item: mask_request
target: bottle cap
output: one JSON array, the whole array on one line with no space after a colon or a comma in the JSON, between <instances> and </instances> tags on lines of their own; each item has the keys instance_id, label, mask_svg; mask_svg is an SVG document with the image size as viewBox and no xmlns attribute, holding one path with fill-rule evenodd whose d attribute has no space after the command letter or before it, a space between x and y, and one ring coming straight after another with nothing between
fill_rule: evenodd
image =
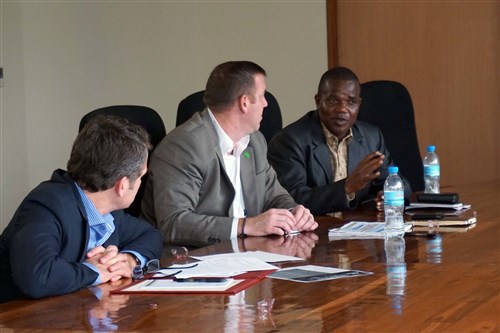
<instances>
[{"instance_id":1,"label":"bottle cap","mask_svg":"<svg viewBox=\"0 0 500 333\"><path fill-rule=\"evenodd\" d=\"M431 152L431 153L435 152L435 146L433 145L428 145L427 148L427 152Z\"/></svg>"},{"instance_id":2,"label":"bottle cap","mask_svg":"<svg viewBox=\"0 0 500 333\"><path fill-rule=\"evenodd\" d=\"M389 166L388 168L388 172L391 174L396 173L398 173L398 167L396 166Z\"/></svg>"}]
</instances>

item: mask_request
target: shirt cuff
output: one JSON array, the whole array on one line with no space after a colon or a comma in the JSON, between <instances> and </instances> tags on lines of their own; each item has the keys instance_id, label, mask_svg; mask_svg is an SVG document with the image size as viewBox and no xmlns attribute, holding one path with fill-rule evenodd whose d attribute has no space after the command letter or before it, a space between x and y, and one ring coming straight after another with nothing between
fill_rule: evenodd
<instances>
[{"instance_id":1,"label":"shirt cuff","mask_svg":"<svg viewBox=\"0 0 500 333\"><path fill-rule=\"evenodd\" d=\"M127 253L131 254L137 258L140 262L142 268L143 267L145 266L147 261L146 257L142 256L142 255L135 251L129 250L125 250L127 251L121 251L121 253Z\"/></svg>"},{"instance_id":2,"label":"shirt cuff","mask_svg":"<svg viewBox=\"0 0 500 333\"><path fill-rule=\"evenodd\" d=\"M355 199L356 195L356 193L348 194L346 192L346 196L348 203L349 203Z\"/></svg>"},{"instance_id":3,"label":"shirt cuff","mask_svg":"<svg viewBox=\"0 0 500 333\"><path fill-rule=\"evenodd\" d=\"M232 226L231 229L231 233L230 238L231 240L239 238L238 237L238 226L239 218L233 218Z\"/></svg>"},{"instance_id":4,"label":"shirt cuff","mask_svg":"<svg viewBox=\"0 0 500 333\"><path fill-rule=\"evenodd\" d=\"M98 276L95 281L90 285L93 286L103 283L102 282L99 271L98 270L95 266L89 263L84 262L83 264L85 265L94 271L98 274Z\"/></svg>"}]
</instances>

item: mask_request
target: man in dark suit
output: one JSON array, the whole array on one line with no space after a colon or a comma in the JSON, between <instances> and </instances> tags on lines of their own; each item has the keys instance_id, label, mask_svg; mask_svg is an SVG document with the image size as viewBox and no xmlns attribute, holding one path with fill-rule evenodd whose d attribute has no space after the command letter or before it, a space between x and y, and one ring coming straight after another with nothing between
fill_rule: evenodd
<instances>
[{"instance_id":1,"label":"man in dark suit","mask_svg":"<svg viewBox=\"0 0 500 333\"><path fill-rule=\"evenodd\" d=\"M338 67L329 70L322 76L315 99L317 110L308 112L305 116L288 126L273 138L269 144L268 155L269 162L277 172L279 182L286 188L297 202L306 206L316 215L346 210L354 208L363 201L373 199L379 212L383 210L383 185L388 173L387 167L392 164L389 152L385 146L382 134L378 128L357 120L358 109L361 103L360 92L360 83L356 75L348 68ZM411 193L410 184L405 180L405 196L408 200Z\"/></svg>"},{"instance_id":2,"label":"man in dark suit","mask_svg":"<svg viewBox=\"0 0 500 333\"><path fill-rule=\"evenodd\" d=\"M156 148L151 159L148 181L142 203L142 214L163 233L165 242L195 246L248 236L261 236L271 234L283 235L294 230L303 231L313 230L318 226L307 208L297 204L276 179L276 174L267 161L266 141L258 130L262 119L263 108L268 104L265 98L265 72L259 65L246 61L233 61L221 64L213 70L207 82L204 98L207 109L197 113L189 120L169 133Z\"/></svg>"},{"instance_id":3,"label":"man in dark suit","mask_svg":"<svg viewBox=\"0 0 500 333\"><path fill-rule=\"evenodd\" d=\"M138 264L144 266L148 260L160 257L162 248L162 238L158 231L147 223L124 213L122 209L128 207L133 200L141 183L141 178L145 173L150 144L147 132L141 127L130 123L123 118L98 116L89 122L76 137L67 166L68 171L55 170L50 180L42 183L28 194L16 211L11 221L0 237L0 279L1 301L22 297L38 298L68 293L90 286L131 276L132 270Z\"/></svg>"}]
</instances>

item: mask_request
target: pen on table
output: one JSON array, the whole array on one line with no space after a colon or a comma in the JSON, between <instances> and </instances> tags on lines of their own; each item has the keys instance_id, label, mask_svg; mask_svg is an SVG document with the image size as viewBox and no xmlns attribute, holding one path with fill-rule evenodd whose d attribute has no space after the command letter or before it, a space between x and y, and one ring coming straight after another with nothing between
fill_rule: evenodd
<instances>
[{"instance_id":1,"label":"pen on table","mask_svg":"<svg viewBox=\"0 0 500 333\"><path fill-rule=\"evenodd\" d=\"M203 283L210 282L223 282L228 281L224 278L175 278L174 281L177 282L199 282Z\"/></svg>"},{"instance_id":2,"label":"pen on table","mask_svg":"<svg viewBox=\"0 0 500 333\"><path fill-rule=\"evenodd\" d=\"M293 236L297 235L301 233L299 230L291 230L289 233L285 232L284 236L286 237Z\"/></svg>"}]
</instances>

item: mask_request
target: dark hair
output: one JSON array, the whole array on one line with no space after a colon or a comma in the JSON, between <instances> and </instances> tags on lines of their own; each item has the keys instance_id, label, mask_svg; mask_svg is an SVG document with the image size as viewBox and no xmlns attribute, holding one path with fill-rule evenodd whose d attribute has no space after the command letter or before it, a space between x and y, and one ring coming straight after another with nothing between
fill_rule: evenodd
<instances>
[{"instance_id":1,"label":"dark hair","mask_svg":"<svg viewBox=\"0 0 500 333\"><path fill-rule=\"evenodd\" d=\"M318 94L322 94L320 93L327 88L327 83L333 81L337 80L344 81L353 81L360 85L360 81L354 72L349 69L345 67L335 67L330 69L323 74L320 80L318 87Z\"/></svg>"},{"instance_id":2,"label":"dark hair","mask_svg":"<svg viewBox=\"0 0 500 333\"><path fill-rule=\"evenodd\" d=\"M265 70L255 63L248 61L230 61L216 66L209 76L206 86L204 97L204 102L212 111L216 112L232 106L238 98L245 94L253 93L255 88L255 75L260 74L266 76Z\"/></svg>"},{"instance_id":3,"label":"dark hair","mask_svg":"<svg viewBox=\"0 0 500 333\"><path fill-rule=\"evenodd\" d=\"M148 152L151 148L148 134L143 127L131 123L124 118L115 116L105 116L99 115L89 121L78 135L73 145L70 158L67 164L68 173L82 188L91 192L96 192L110 189L121 177L129 177L131 184L139 177L148 157Z\"/></svg>"}]
</instances>

